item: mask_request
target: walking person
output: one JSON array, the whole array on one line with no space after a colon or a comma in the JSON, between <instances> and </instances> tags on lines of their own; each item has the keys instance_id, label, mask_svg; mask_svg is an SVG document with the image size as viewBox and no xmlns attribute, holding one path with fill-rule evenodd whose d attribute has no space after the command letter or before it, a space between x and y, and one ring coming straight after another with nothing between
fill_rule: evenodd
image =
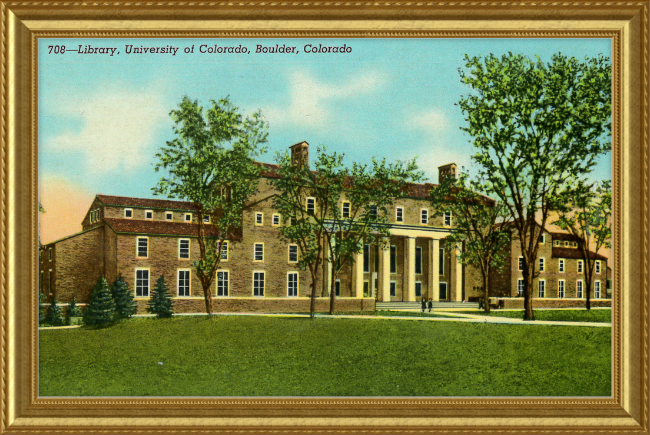
<instances>
[{"instance_id":1,"label":"walking person","mask_svg":"<svg viewBox=\"0 0 650 435\"><path fill-rule=\"evenodd\" d=\"M423 297L421 301L421 308L423 313L425 312L426 306L426 298Z\"/></svg>"},{"instance_id":2,"label":"walking person","mask_svg":"<svg viewBox=\"0 0 650 435\"><path fill-rule=\"evenodd\" d=\"M431 297L428 302L428 309L430 313L431 311L433 306Z\"/></svg>"}]
</instances>

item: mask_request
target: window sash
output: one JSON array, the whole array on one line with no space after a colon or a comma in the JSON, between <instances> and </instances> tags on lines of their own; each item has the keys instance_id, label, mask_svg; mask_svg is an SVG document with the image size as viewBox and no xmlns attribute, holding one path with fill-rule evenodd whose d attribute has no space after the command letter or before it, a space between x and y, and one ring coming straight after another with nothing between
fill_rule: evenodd
<instances>
[{"instance_id":1,"label":"window sash","mask_svg":"<svg viewBox=\"0 0 650 435\"><path fill-rule=\"evenodd\" d=\"M276 226L279 225L280 221L280 216L276 214L272 216L272 224Z\"/></svg>"},{"instance_id":2,"label":"window sash","mask_svg":"<svg viewBox=\"0 0 650 435\"><path fill-rule=\"evenodd\" d=\"M263 261L263 244L255 244L254 247L254 260L257 261Z\"/></svg>"},{"instance_id":3,"label":"window sash","mask_svg":"<svg viewBox=\"0 0 650 435\"><path fill-rule=\"evenodd\" d=\"M545 262L544 258L540 258L539 261L539 271L542 272L544 271L545 267Z\"/></svg>"},{"instance_id":4,"label":"window sash","mask_svg":"<svg viewBox=\"0 0 650 435\"><path fill-rule=\"evenodd\" d=\"M523 271L524 267L524 259L523 257L519 257L518 263L519 269L519 271Z\"/></svg>"},{"instance_id":5,"label":"window sash","mask_svg":"<svg viewBox=\"0 0 650 435\"><path fill-rule=\"evenodd\" d=\"M403 222L403 208L401 207L397 207L396 210L396 221L399 222Z\"/></svg>"},{"instance_id":6,"label":"window sash","mask_svg":"<svg viewBox=\"0 0 650 435\"><path fill-rule=\"evenodd\" d=\"M335 294L336 296L340 296L340 280L336 280L335 283Z\"/></svg>"},{"instance_id":7,"label":"window sash","mask_svg":"<svg viewBox=\"0 0 650 435\"><path fill-rule=\"evenodd\" d=\"M584 284L582 280L578 280L580 281L577 281L576 292L576 297L578 298L582 298L583 296L583 290Z\"/></svg>"},{"instance_id":8,"label":"window sash","mask_svg":"<svg viewBox=\"0 0 650 435\"><path fill-rule=\"evenodd\" d=\"M428 210L421 210L421 223L423 224L427 224L428 222Z\"/></svg>"},{"instance_id":9,"label":"window sash","mask_svg":"<svg viewBox=\"0 0 650 435\"><path fill-rule=\"evenodd\" d=\"M390 249L390 273L392 274L396 274L397 272L397 247L391 244Z\"/></svg>"},{"instance_id":10,"label":"window sash","mask_svg":"<svg viewBox=\"0 0 650 435\"><path fill-rule=\"evenodd\" d=\"M138 237L137 242L138 250L137 248L138 256L139 257L148 257L148 239L146 238L139 238Z\"/></svg>"},{"instance_id":11,"label":"window sash","mask_svg":"<svg viewBox=\"0 0 650 435\"><path fill-rule=\"evenodd\" d=\"M518 286L517 291L518 295L523 295L524 289L524 281L523 279L519 279L518 282Z\"/></svg>"},{"instance_id":12,"label":"window sash","mask_svg":"<svg viewBox=\"0 0 650 435\"><path fill-rule=\"evenodd\" d=\"M540 298L545 297L545 281L539 281L538 284L538 295Z\"/></svg>"},{"instance_id":13,"label":"window sash","mask_svg":"<svg viewBox=\"0 0 650 435\"><path fill-rule=\"evenodd\" d=\"M229 286L229 271L217 271L217 296L228 296Z\"/></svg>"},{"instance_id":14,"label":"window sash","mask_svg":"<svg viewBox=\"0 0 650 435\"><path fill-rule=\"evenodd\" d=\"M364 273L368 273L370 272L369 263L369 246L368 244L364 244L363 249L363 269Z\"/></svg>"},{"instance_id":15,"label":"window sash","mask_svg":"<svg viewBox=\"0 0 650 435\"><path fill-rule=\"evenodd\" d=\"M565 263L563 259L560 259L559 262L559 272L564 272L565 267Z\"/></svg>"},{"instance_id":16,"label":"window sash","mask_svg":"<svg viewBox=\"0 0 650 435\"><path fill-rule=\"evenodd\" d=\"M288 296L291 297L297 297L298 295L298 273L289 273L287 277L287 288Z\"/></svg>"},{"instance_id":17,"label":"window sash","mask_svg":"<svg viewBox=\"0 0 650 435\"><path fill-rule=\"evenodd\" d=\"M564 298L565 294L565 281L559 281L558 284L558 294L559 298Z\"/></svg>"},{"instance_id":18,"label":"window sash","mask_svg":"<svg viewBox=\"0 0 650 435\"><path fill-rule=\"evenodd\" d=\"M395 281L391 281L390 284L390 295L391 297L395 297L396 295L396 283Z\"/></svg>"},{"instance_id":19,"label":"window sash","mask_svg":"<svg viewBox=\"0 0 650 435\"><path fill-rule=\"evenodd\" d=\"M594 297L598 299L599 298L601 298L601 285L600 281L596 281L594 284Z\"/></svg>"},{"instance_id":20,"label":"window sash","mask_svg":"<svg viewBox=\"0 0 650 435\"><path fill-rule=\"evenodd\" d=\"M254 272L254 281L253 285L254 291L254 296L264 296L265 277L265 273L263 272Z\"/></svg>"},{"instance_id":21,"label":"window sash","mask_svg":"<svg viewBox=\"0 0 650 435\"><path fill-rule=\"evenodd\" d=\"M422 248L420 247L416 247L415 252L415 273L418 274L422 274Z\"/></svg>"},{"instance_id":22,"label":"window sash","mask_svg":"<svg viewBox=\"0 0 650 435\"><path fill-rule=\"evenodd\" d=\"M224 241L221 250L221 260L228 260L228 242L226 241Z\"/></svg>"},{"instance_id":23,"label":"window sash","mask_svg":"<svg viewBox=\"0 0 650 435\"><path fill-rule=\"evenodd\" d=\"M136 297L149 297L149 271L141 269L136 271Z\"/></svg>"},{"instance_id":24,"label":"window sash","mask_svg":"<svg viewBox=\"0 0 650 435\"><path fill-rule=\"evenodd\" d=\"M447 211L444 215L444 226L450 226L451 224L451 212Z\"/></svg>"},{"instance_id":25,"label":"window sash","mask_svg":"<svg viewBox=\"0 0 650 435\"><path fill-rule=\"evenodd\" d=\"M417 297L421 297L422 293L422 283L420 282L416 282L415 285L415 296Z\"/></svg>"},{"instance_id":26,"label":"window sash","mask_svg":"<svg viewBox=\"0 0 650 435\"><path fill-rule=\"evenodd\" d=\"M596 273L600 273L601 271L601 265L600 261L596 261L595 265L595 269Z\"/></svg>"},{"instance_id":27,"label":"window sash","mask_svg":"<svg viewBox=\"0 0 650 435\"><path fill-rule=\"evenodd\" d=\"M578 263L578 273L583 273L583 260L579 260Z\"/></svg>"},{"instance_id":28,"label":"window sash","mask_svg":"<svg viewBox=\"0 0 650 435\"><path fill-rule=\"evenodd\" d=\"M298 262L298 247L295 245L289 245L289 262Z\"/></svg>"},{"instance_id":29,"label":"window sash","mask_svg":"<svg viewBox=\"0 0 650 435\"><path fill-rule=\"evenodd\" d=\"M189 239L180 239L179 244L179 258L184 259L189 259L190 253L190 243Z\"/></svg>"},{"instance_id":30,"label":"window sash","mask_svg":"<svg viewBox=\"0 0 650 435\"><path fill-rule=\"evenodd\" d=\"M345 218L349 218L350 216L350 203L348 202L343 202L342 205L342 217Z\"/></svg>"},{"instance_id":31,"label":"window sash","mask_svg":"<svg viewBox=\"0 0 650 435\"><path fill-rule=\"evenodd\" d=\"M313 198L307 198L306 206L307 212L315 213L315 199Z\"/></svg>"},{"instance_id":32,"label":"window sash","mask_svg":"<svg viewBox=\"0 0 650 435\"><path fill-rule=\"evenodd\" d=\"M190 271L181 270L178 274L178 296L190 296Z\"/></svg>"},{"instance_id":33,"label":"window sash","mask_svg":"<svg viewBox=\"0 0 650 435\"><path fill-rule=\"evenodd\" d=\"M444 275L444 265L445 261L444 254L445 256L444 248L439 248L439 275Z\"/></svg>"},{"instance_id":34,"label":"window sash","mask_svg":"<svg viewBox=\"0 0 650 435\"><path fill-rule=\"evenodd\" d=\"M372 219L376 219L378 215L377 208L377 206L375 205L370 205L370 218Z\"/></svg>"},{"instance_id":35,"label":"window sash","mask_svg":"<svg viewBox=\"0 0 650 435\"><path fill-rule=\"evenodd\" d=\"M262 225L263 223L263 214L261 213L256 213L256 224L258 225Z\"/></svg>"}]
</instances>

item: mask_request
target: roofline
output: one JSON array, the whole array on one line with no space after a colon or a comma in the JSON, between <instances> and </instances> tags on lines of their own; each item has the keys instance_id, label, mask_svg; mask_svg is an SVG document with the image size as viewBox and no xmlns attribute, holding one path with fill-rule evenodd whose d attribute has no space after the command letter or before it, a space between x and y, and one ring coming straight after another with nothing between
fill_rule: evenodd
<instances>
[{"instance_id":1,"label":"roofline","mask_svg":"<svg viewBox=\"0 0 650 435\"><path fill-rule=\"evenodd\" d=\"M49 245L57 243L68 239L88 232L101 228L103 225L101 224L96 226L95 226L70 235L64 237L48 243L42 244L41 247L46 247Z\"/></svg>"},{"instance_id":2,"label":"roofline","mask_svg":"<svg viewBox=\"0 0 650 435\"><path fill-rule=\"evenodd\" d=\"M96 194L96 198L100 204L106 207L122 207L144 209L166 210L175 211L195 211L197 210L186 208L177 208L151 207L144 206L125 204L108 204L103 202L98 196L109 196L118 197L113 195ZM143 200L162 201L179 202L192 202L190 201L182 201L170 199L156 199L146 198L126 197L129 198Z\"/></svg>"}]
</instances>

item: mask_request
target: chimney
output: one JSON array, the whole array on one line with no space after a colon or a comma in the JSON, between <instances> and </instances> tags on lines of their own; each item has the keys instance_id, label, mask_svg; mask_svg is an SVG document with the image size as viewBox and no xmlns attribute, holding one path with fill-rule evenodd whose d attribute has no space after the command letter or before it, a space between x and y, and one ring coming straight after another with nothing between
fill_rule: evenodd
<instances>
[{"instance_id":1,"label":"chimney","mask_svg":"<svg viewBox=\"0 0 650 435\"><path fill-rule=\"evenodd\" d=\"M450 177L451 177L455 179L457 178L457 166L455 163L451 163L439 167L439 174L438 181L439 185L445 178Z\"/></svg>"},{"instance_id":2,"label":"chimney","mask_svg":"<svg viewBox=\"0 0 650 435\"><path fill-rule=\"evenodd\" d=\"M303 141L290 146L291 152L291 163L300 167L309 167L309 144L305 141Z\"/></svg>"}]
</instances>

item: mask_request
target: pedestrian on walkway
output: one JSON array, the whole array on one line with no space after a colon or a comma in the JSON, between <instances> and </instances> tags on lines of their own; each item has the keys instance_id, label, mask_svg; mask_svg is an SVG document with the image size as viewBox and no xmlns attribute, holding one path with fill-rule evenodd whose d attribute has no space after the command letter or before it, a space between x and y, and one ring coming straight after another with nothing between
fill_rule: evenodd
<instances>
[{"instance_id":1,"label":"pedestrian on walkway","mask_svg":"<svg viewBox=\"0 0 650 435\"><path fill-rule=\"evenodd\" d=\"M433 306L431 297L428 302L428 307L430 313L431 311Z\"/></svg>"},{"instance_id":2,"label":"pedestrian on walkway","mask_svg":"<svg viewBox=\"0 0 650 435\"><path fill-rule=\"evenodd\" d=\"M421 301L421 308L423 313L425 312L426 306L426 298L423 297Z\"/></svg>"}]
</instances>

